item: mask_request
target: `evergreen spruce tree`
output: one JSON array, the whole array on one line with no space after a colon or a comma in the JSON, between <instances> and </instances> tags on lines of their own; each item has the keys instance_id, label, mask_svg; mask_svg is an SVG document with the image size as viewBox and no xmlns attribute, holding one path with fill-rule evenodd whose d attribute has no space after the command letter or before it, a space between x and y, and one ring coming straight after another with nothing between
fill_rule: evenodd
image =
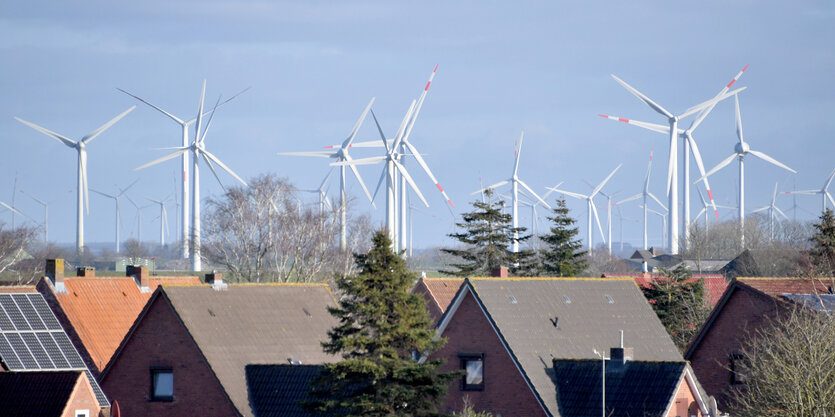
<instances>
[{"instance_id":1,"label":"evergreen spruce tree","mask_svg":"<svg viewBox=\"0 0 835 417\"><path fill-rule=\"evenodd\" d=\"M827 208L819 218L819 222L813 225L815 232L811 239L812 245L810 252L812 263L818 275L831 276L835 275L835 217L832 210Z\"/></svg>"},{"instance_id":2,"label":"evergreen spruce tree","mask_svg":"<svg viewBox=\"0 0 835 417\"><path fill-rule=\"evenodd\" d=\"M532 235L522 235L527 229L523 227L512 228L512 215L501 212L505 204L504 200L492 200L493 191L489 189L485 191L486 201L476 201L472 203L474 210L463 214L463 222L455 224L464 231L447 235L466 245L464 249L442 249L442 251L460 258L463 262L450 264L457 270L439 272L460 276L489 276L491 272L502 266L508 267L512 274L520 276L536 275L535 253L529 249L514 253L511 249L514 238L514 231L519 234L518 242L523 242L529 239Z\"/></svg>"},{"instance_id":3,"label":"evergreen spruce tree","mask_svg":"<svg viewBox=\"0 0 835 417\"><path fill-rule=\"evenodd\" d=\"M541 267L544 274L556 276L568 277L578 275L588 267L588 263L586 259L586 252L581 250L582 246L582 241L576 238L579 232L577 227L574 227L576 221L569 216L569 212L564 198L560 198L557 202L557 206L553 208L553 217L546 217L554 224L550 229L550 234L540 237L548 247L540 251L541 260Z\"/></svg>"},{"instance_id":4,"label":"evergreen spruce tree","mask_svg":"<svg viewBox=\"0 0 835 417\"><path fill-rule=\"evenodd\" d=\"M643 287L642 291L671 337L674 343L683 351L690 342L709 315L711 310L706 304L704 287L702 279L692 280L692 275L682 264L672 271L661 268L663 277L652 279L649 288Z\"/></svg>"},{"instance_id":5,"label":"evergreen spruce tree","mask_svg":"<svg viewBox=\"0 0 835 417\"><path fill-rule=\"evenodd\" d=\"M325 352L343 356L340 362L326 365L322 374L314 383L311 392L312 400L305 404L306 408L330 415L363 416L436 416L436 408L451 382L459 373L439 373L438 368L444 361L417 361L415 355L427 356L438 350L446 341L442 339L434 340L435 331L423 298L411 293L410 289L417 277L406 269L405 261L390 249L391 241L383 230L373 236L373 247L368 253L354 255L360 271L358 275L338 278L336 284L342 296L337 307L330 308L330 313L339 319L339 324L329 332L329 341L322 343Z\"/></svg>"}]
</instances>

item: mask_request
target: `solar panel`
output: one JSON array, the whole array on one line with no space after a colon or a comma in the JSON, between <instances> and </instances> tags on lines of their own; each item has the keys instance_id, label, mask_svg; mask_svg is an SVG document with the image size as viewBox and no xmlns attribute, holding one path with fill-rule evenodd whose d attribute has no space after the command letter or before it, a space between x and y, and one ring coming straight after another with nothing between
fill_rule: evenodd
<instances>
[{"instance_id":1,"label":"solar panel","mask_svg":"<svg viewBox=\"0 0 835 417\"><path fill-rule=\"evenodd\" d=\"M40 294L27 294L30 301L42 320L45 324L47 329L52 330L59 330L63 329L44 299ZM1 316L0 320L2 320Z\"/></svg>"},{"instance_id":2,"label":"solar panel","mask_svg":"<svg viewBox=\"0 0 835 417\"><path fill-rule=\"evenodd\" d=\"M28 324L23 315L9 294L0 294L0 303L10 318L17 330L31 330L31 328Z\"/></svg>"},{"instance_id":3,"label":"solar panel","mask_svg":"<svg viewBox=\"0 0 835 417\"><path fill-rule=\"evenodd\" d=\"M82 369L87 367L64 332L54 331L50 332L64 356L72 367Z\"/></svg>"},{"instance_id":4,"label":"solar panel","mask_svg":"<svg viewBox=\"0 0 835 417\"><path fill-rule=\"evenodd\" d=\"M21 337L34 357L41 369L55 369L55 366L42 346L34 333L21 333Z\"/></svg>"},{"instance_id":5,"label":"solar panel","mask_svg":"<svg viewBox=\"0 0 835 417\"><path fill-rule=\"evenodd\" d=\"M23 369L30 370L39 370L40 368L36 361L26 346L23 340L18 333L6 333L5 335L23 365Z\"/></svg>"},{"instance_id":6,"label":"solar panel","mask_svg":"<svg viewBox=\"0 0 835 417\"><path fill-rule=\"evenodd\" d=\"M13 294L12 297L23 314L24 319L26 319L28 323L33 330L46 330L46 327L30 302L26 294Z\"/></svg>"},{"instance_id":7,"label":"solar panel","mask_svg":"<svg viewBox=\"0 0 835 417\"><path fill-rule=\"evenodd\" d=\"M87 377L90 382L96 398L100 405L105 406L110 406L110 405L103 391L89 370L85 370Z\"/></svg>"},{"instance_id":8,"label":"solar panel","mask_svg":"<svg viewBox=\"0 0 835 417\"><path fill-rule=\"evenodd\" d=\"M7 366L11 370L17 370L24 369L23 365L18 358L14 350L7 340L3 334L0 334L0 355Z\"/></svg>"},{"instance_id":9,"label":"solar panel","mask_svg":"<svg viewBox=\"0 0 835 417\"><path fill-rule=\"evenodd\" d=\"M57 344L48 332L37 332L36 335L47 353L57 368L62 369L68 369L70 366Z\"/></svg>"},{"instance_id":10,"label":"solar panel","mask_svg":"<svg viewBox=\"0 0 835 417\"><path fill-rule=\"evenodd\" d=\"M0 331L11 331L16 330L7 314L6 314L4 309L0 306Z\"/></svg>"}]
</instances>

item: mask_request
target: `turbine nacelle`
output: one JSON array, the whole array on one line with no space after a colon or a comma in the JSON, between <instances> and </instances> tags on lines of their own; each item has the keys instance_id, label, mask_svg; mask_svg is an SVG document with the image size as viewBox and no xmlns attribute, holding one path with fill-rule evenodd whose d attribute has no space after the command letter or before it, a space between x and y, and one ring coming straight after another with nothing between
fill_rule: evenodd
<instances>
[{"instance_id":1,"label":"turbine nacelle","mask_svg":"<svg viewBox=\"0 0 835 417\"><path fill-rule=\"evenodd\" d=\"M750 150L750 145L747 144L749 143L743 142L738 142L735 146L734 148L736 153L741 155L747 154Z\"/></svg>"}]
</instances>

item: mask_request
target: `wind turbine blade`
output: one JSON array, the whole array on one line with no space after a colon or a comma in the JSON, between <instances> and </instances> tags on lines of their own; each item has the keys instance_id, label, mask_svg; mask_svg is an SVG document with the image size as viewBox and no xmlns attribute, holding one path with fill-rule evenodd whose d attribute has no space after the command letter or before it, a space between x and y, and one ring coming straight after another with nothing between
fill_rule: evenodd
<instances>
[{"instance_id":1,"label":"wind turbine blade","mask_svg":"<svg viewBox=\"0 0 835 417\"><path fill-rule=\"evenodd\" d=\"M822 194L821 190L796 190L794 191L786 191L782 193L787 194L798 194L809 195L813 195Z\"/></svg>"},{"instance_id":2,"label":"wind turbine blade","mask_svg":"<svg viewBox=\"0 0 835 417\"><path fill-rule=\"evenodd\" d=\"M669 118L673 118L675 116L666 110L646 96L616 76L612 74L611 76L620 84L630 92L654 110L659 113Z\"/></svg>"},{"instance_id":3,"label":"wind turbine blade","mask_svg":"<svg viewBox=\"0 0 835 417\"><path fill-rule=\"evenodd\" d=\"M412 117L407 128L403 137L403 141L408 141L408 138L410 135L419 113L421 109L429 88L436 73L438 65L436 65L425 87L418 100Z\"/></svg>"},{"instance_id":4,"label":"wind turbine blade","mask_svg":"<svg viewBox=\"0 0 835 417\"><path fill-rule=\"evenodd\" d=\"M620 205L624 203L636 200L642 197L644 195L641 193L634 195L619 201L616 202L612 205Z\"/></svg>"},{"instance_id":5,"label":"wind turbine blade","mask_svg":"<svg viewBox=\"0 0 835 417\"><path fill-rule=\"evenodd\" d=\"M738 96L735 96L735 124L736 132L738 139L740 143L744 142L740 110Z\"/></svg>"},{"instance_id":6,"label":"wind turbine blade","mask_svg":"<svg viewBox=\"0 0 835 417\"><path fill-rule=\"evenodd\" d=\"M386 156L375 156L377 157L372 157L356 159L349 159L333 162L329 164L332 166L348 166L367 165L371 165L379 163L387 160L389 158Z\"/></svg>"},{"instance_id":7,"label":"wind turbine blade","mask_svg":"<svg viewBox=\"0 0 835 417\"><path fill-rule=\"evenodd\" d=\"M49 136L70 147L75 148L76 146L76 142L64 136L47 129L24 120L17 117L15 117L16 120L36 130Z\"/></svg>"},{"instance_id":8,"label":"wind turbine blade","mask_svg":"<svg viewBox=\"0 0 835 417\"><path fill-rule=\"evenodd\" d=\"M515 177L517 176L519 163L521 152L524 135L524 131L522 131L520 135L519 143L517 148L516 150L514 167L513 176Z\"/></svg>"},{"instance_id":9,"label":"wind turbine blade","mask_svg":"<svg viewBox=\"0 0 835 417\"><path fill-rule=\"evenodd\" d=\"M789 220L789 219L786 215L779 207L775 206L774 207L774 208L779 214L785 218L785 220Z\"/></svg>"},{"instance_id":10,"label":"wind turbine blade","mask_svg":"<svg viewBox=\"0 0 835 417\"><path fill-rule=\"evenodd\" d=\"M696 118L691 125L688 130L692 132L697 128L706 117L710 113L717 103L715 103L702 110L702 111ZM747 65L717 94L717 97L722 95L726 93L742 75L749 65Z\"/></svg>"},{"instance_id":11,"label":"wind turbine blade","mask_svg":"<svg viewBox=\"0 0 835 417\"><path fill-rule=\"evenodd\" d=\"M334 168L332 167L324 178L317 190L317 191L321 192L322 188L323 189L334 170Z\"/></svg>"},{"instance_id":12,"label":"wind turbine blade","mask_svg":"<svg viewBox=\"0 0 835 417\"><path fill-rule=\"evenodd\" d=\"M200 153L206 156L221 167L223 169L244 185L248 187L248 184L240 177L215 156L208 151L201 149Z\"/></svg>"},{"instance_id":13,"label":"wind turbine blade","mask_svg":"<svg viewBox=\"0 0 835 417\"><path fill-rule=\"evenodd\" d=\"M732 160L739 155L735 153L729 156L714 167L703 176L695 181L694 180L694 184L699 182L708 177L722 168L728 165Z\"/></svg>"},{"instance_id":14,"label":"wind turbine blade","mask_svg":"<svg viewBox=\"0 0 835 417\"><path fill-rule=\"evenodd\" d=\"M676 138L671 141L670 146L668 164L668 172L666 188L666 194L669 196L671 189L672 182L674 171L676 168L676 156L678 155L677 150L677 144L678 140Z\"/></svg>"},{"instance_id":15,"label":"wind turbine blade","mask_svg":"<svg viewBox=\"0 0 835 417\"><path fill-rule=\"evenodd\" d=\"M717 217L718 217L718 213L709 183L709 181L705 174L706 174L700 152L697 145L695 141L689 133L686 138L690 144L699 172L704 178L704 182L705 188L709 198L711 206L714 210Z\"/></svg>"},{"instance_id":16,"label":"wind turbine blade","mask_svg":"<svg viewBox=\"0 0 835 417\"><path fill-rule=\"evenodd\" d=\"M87 135L80 140L86 144L91 142L95 138L109 128L114 124L136 108L135 104L127 110L112 119L97 129Z\"/></svg>"},{"instance_id":17,"label":"wind turbine blade","mask_svg":"<svg viewBox=\"0 0 835 417\"><path fill-rule=\"evenodd\" d=\"M23 215L20 211L5 203L1 201L0 200L0 205L13 212L18 214Z\"/></svg>"},{"instance_id":18,"label":"wind turbine blade","mask_svg":"<svg viewBox=\"0 0 835 417\"><path fill-rule=\"evenodd\" d=\"M544 199L546 199L550 194L554 192L554 189L556 189L562 185L563 183L564 182L559 182L559 183L552 187L545 187L548 191L541 197Z\"/></svg>"},{"instance_id":19,"label":"wind turbine blade","mask_svg":"<svg viewBox=\"0 0 835 417\"><path fill-rule=\"evenodd\" d=\"M90 191L91 191L98 194L108 198L112 198L114 199L117 197L101 192L94 189L90 189Z\"/></svg>"},{"instance_id":20,"label":"wind turbine blade","mask_svg":"<svg viewBox=\"0 0 835 417\"><path fill-rule=\"evenodd\" d=\"M828 191L824 191L824 192L826 196L832 204L834 208L835 206L835 199L833 199L833 197Z\"/></svg>"},{"instance_id":21,"label":"wind turbine blade","mask_svg":"<svg viewBox=\"0 0 835 417\"><path fill-rule=\"evenodd\" d=\"M645 122L622 118L620 117L601 114L597 114L601 117L625 123L646 129L665 134L669 134L669 125L663 125L652 123Z\"/></svg>"},{"instance_id":22,"label":"wind turbine blade","mask_svg":"<svg viewBox=\"0 0 835 417\"><path fill-rule=\"evenodd\" d=\"M140 179L137 179L134 181L129 185L123 189L119 188L120 192L119 194L120 196L123 194L135 185L139 180Z\"/></svg>"},{"instance_id":23,"label":"wind turbine blade","mask_svg":"<svg viewBox=\"0 0 835 417\"><path fill-rule=\"evenodd\" d=\"M30 194L25 192L24 190L20 190L18 191L27 196L33 200L45 206L49 204L42 201L43 200L38 199Z\"/></svg>"},{"instance_id":24,"label":"wind turbine blade","mask_svg":"<svg viewBox=\"0 0 835 417\"><path fill-rule=\"evenodd\" d=\"M686 117L695 113L703 110L708 107L712 106L721 101L746 89L748 87L743 87L720 95L718 95L713 98L689 108L685 112L678 116L679 119Z\"/></svg>"},{"instance_id":25,"label":"wind turbine blade","mask_svg":"<svg viewBox=\"0 0 835 417\"><path fill-rule=\"evenodd\" d=\"M344 148L350 146L368 113L370 111L371 107L375 100L374 96L370 101L357 121L348 138L343 142L342 147Z\"/></svg>"},{"instance_id":26,"label":"wind turbine blade","mask_svg":"<svg viewBox=\"0 0 835 417\"><path fill-rule=\"evenodd\" d=\"M430 207L427 201L422 194L408 172L405 167L396 160L392 160L392 161L397 169L404 178L415 192L420 199L425 205L426 207Z\"/></svg>"},{"instance_id":27,"label":"wind turbine blade","mask_svg":"<svg viewBox=\"0 0 835 417\"><path fill-rule=\"evenodd\" d=\"M666 210L667 210L667 207L655 196L651 193L647 193L657 204Z\"/></svg>"},{"instance_id":28,"label":"wind turbine blade","mask_svg":"<svg viewBox=\"0 0 835 417\"><path fill-rule=\"evenodd\" d=\"M384 148L386 149L386 153L388 153L390 148L385 136L377 119L375 114L374 113L372 109L371 112L374 121L382 140ZM394 143L392 141L392 147Z\"/></svg>"},{"instance_id":29,"label":"wind turbine blade","mask_svg":"<svg viewBox=\"0 0 835 417\"><path fill-rule=\"evenodd\" d=\"M218 107L221 97L219 97L213 109L210 114L209 119L203 132L202 136L200 136L198 143L202 144L211 126L213 121L213 117Z\"/></svg>"},{"instance_id":30,"label":"wind turbine blade","mask_svg":"<svg viewBox=\"0 0 835 417\"><path fill-rule=\"evenodd\" d=\"M372 141L352 142L347 148L375 148L384 147L384 145L380 145L380 141L374 140L370 140ZM341 147L341 143L340 145L331 145L323 147L326 149L330 149L337 148ZM393 142L393 139L386 139L386 143L390 146Z\"/></svg>"},{"instance_id":31,"label":"wind turbine blade","mask_svg":"<svg viewBox=\"0 0 835 417\"><path fill-rule=\"evenodd\" d=\"M189 148L183 148L180 150L175 152L147 163L136 168L134 168L134 171L137 171L159 163L175 158L181 155L189 150Z\"/></svg>"},{"instance_id":32,"label":"wind turbine blade","mask_svg":"<svg viewBox=\"0 0 835 417\"><path fill-rule=\"evenodd\" d=\"M581 199L586 199L590 197L582 194L570 192L556 188L548 188L551 190L555 192L567 195L574 198Z\"/></svg>"},{"instance_id":33,"label":"wind turbine blade","mask_svg":"<svg viewBox=\"0 0 835 417\"><path fill-rule=\"evenodd\" d=\"M519 184L533 196L548 208L551 209L551 206L542 198L531 189L524 181L520 180L518 180Z\"/></svg>"},{"instance_id":34,"label":"wind turbine blade","mask_svg":"<svg viewBox=\"0 0 835 417\"><path fill-rule=\"evenodd\" d=\"M750 213L755 213L760 212L766 210L770 208L770 206L764 206L759 208L758 208L751 211Z\"/></svg>"},{"instance_id":35,"label":"wind turbine blade","mask_svg":"<svg viewBox=\"0 0 835 417\"><path fill-rule=\"evenodd\" d=\"M749 150L748 152L757 157L772 164L787 170L793 173L798 173L795 170L781 163L775 159L759 151Z\"/></svg>"},{"instance_id":36,"label":"wind turbine blade","mask_svg":"<svg viewBox=\"0 0 835 417\"><path fill-rule=\"evenodd\" d=\"M830 174L822 189L823 191L827 190L835 177L835 168Z\"/></svg>"},{"instance_id":37,"label":"wind turbine blade","mask_svg":"<svg viewBox=\"0 0 835 417\"><path fill-rule=\"evenodd\" d=\"M596 207L593 201L589 201L592 208L593 212L602 240L603 243L606 243L606 238L603 231Z\"/></svg>"},{"instance_id":38,"label":"wind turbine blade","mask_svg":"<svg viewBox=\"0 0 835 417\"><path fill-rule=\"evenodd\" d=\"M374 195L372 198L372 202L376 199L376 195L377 195L381 187L381 186L385 179L387 175L387 170L388 169L384 168L381 173L377 186L376 186Z\"/></svg>"},{"instance_id":39,"label":"wind turbine blade","mask_svg":"<svg viewBox=\"0 0 835 417\"><path fill-rule=\"evenodd\" d=\"M211 160L208 157L206 153L201 152L200 155L205 161L210 170L220 185L224 192L228 191L227 190L225 186L221 180L214 167Z\"/></svg>"},{"instance_id":40,"label":"wind turbine blade","mask_svg":"<svg viewBox=\"0 0 835 417\"><path fill-rule=\"evenodd\" d=\"M281 152L277 155L286 156L305 156L318 157L329 158L333 156L336 152L328 151L313 151L309 152Z\"/></svg>"},{"instance_id":41,"label":"wind turbine blade","mask_svg":"<svg viewBox=\"0 0 835 417\"><path fill-rule=\"evenodd\" d=\"M416 104L416 100L413 100L406 114L403 119L395 137L395 141L389 151L397 150L404 136L405 130L408 125L409 120L410 120L415 109Z\"/></svg>"},{"instance_id":42,"label":"wind turbine blade","mask_svg":"<svg viewBox=\"0 0 835 417\"><path fill-rule=\"evenodd\" d=\"M357 169L355 165L350 165L350 168L360 185L366 195L374 208L376 208L372 197L368 190ZM349 158L351 158L347 155L344 155Z\"/></svg>"},{"instance_id":43,"label":"wind turbine blade","mask_svg":"<svg viewBox=\"0 0 835 417\"><path fill-rule=\"evenodd\" d=\"M206 86L206 79L204 79L202 85L200 99L198 108L198 112L196 117L195 132L195 137L194 142L195 144L199 143L201 137L200 132L202 125L202 121L204 105L205 94Z\"/></svg>"},{"instance_id":44,"label":"wind turbine blade","mask_svg":"<svg viewBox=\"0 0 835 417\"><path fill-rule=\"evenodd\" d=\"M481 193L489 189L494 189L498 187L502 186L510 182L508 181L510 180L507 180L482 188L471 193L471 195L475 195L476 194Z\"/></svg>"},{"instance_id":45,"label":"wind turbine blade","mask_svg":"<svg viewBox=\"0 0 835 417\"><path fill-rule=\"evenodd\" d=\"M167 116L176 122L181 125L186 124L183 120L166 111L155 105L143 99L120 88L116 89L134 98L160 112Z\"/></svg>"},{"instance_id":46,"label":"wind turbine blade","mask_svg":"<svg viewBox=\"0 0 835 417\"><path fill-rule=\"evenodd\" d=\"M421 167L438 189L451 207L455 207L451 200L432 173L430 169L419 152L409 141L403 142L412 154L415 159Z\"/></svg>"},{"instance_id":47,"label":"wind turbine blade","mask_svg":"<svg viewBox=\"0 0 835 417\"><path fill-rule=\"evenodd\" d=\"M622 162L596 187L594 189L590 195L590 198L594 197L612 177L619 169L622 165Z\"/></svg>"}]
</instances>

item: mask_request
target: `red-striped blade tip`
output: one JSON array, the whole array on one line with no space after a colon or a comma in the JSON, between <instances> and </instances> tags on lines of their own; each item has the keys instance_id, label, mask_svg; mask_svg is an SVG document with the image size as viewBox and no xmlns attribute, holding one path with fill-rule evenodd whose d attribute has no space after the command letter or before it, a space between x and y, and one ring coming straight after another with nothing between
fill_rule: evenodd
<instances>
[{"instance_id":1,"label":"red-striped blade tip","mask_svg":"<svg viewBox=\"0 0 835 417\"><path fill-rule=\"evenodd\" d=\"M438 64L437 63L433 70L433 74L434 73L436 72L438 68ZM747 66L746 67L747 69Z\"/></svg>"},{"instance_id":2,"label":"red-striped blade tip","mask_svg":"<svg viewBox=\"0 0 835 417\"><path fill-rule=\"evenodd\" d=\"M712 202L714 200L712 194L711 190L707 190L708 196L709 194L709 198Z\"/></svg>"},{"instance_id":3,"label":"red-striped blade tip","mask_svg":"<svg viewBox=\"0 0 835 417\"><path fill-rule=\"evenodd\" d=\"M439 189L443 194L444 190L440 185L441 184L437 183L435 184L438 189Z\"/></svg>"},{"instance_id":4,"label":"red-striped blade tip","mask_svg":"<svg viewBox=\"0 0 835 417\"><path fill-rule=\"evenodd\" d=\"M425 87L425 91L429 91L428 90L431 84L431 81L428 81Z\"/></svg>"},{"instance_id":5,"label":"red-striped blade tip","mask_svg":"<svg viewBox=\"0 0 835 417\"><path fill-rule=\"evenodd\" d=\"M451 207L454 208L455 208L455 207L451 200L447 199L449 200L447 200Z\"/></svg>"},{"instance_id":6,"label":"red-striped blade tip","mask_svg":"<svg viewBox=\"0 0 835 417\"><path fill-rule=\"evenodd\" d=\"M331 149L335 147L332 145L328 146L323 147L326 149Z\"/></svg>"},{"instance_id":7,"label":"red-striped blade tip","mask_svg":"<svg viewBox=\"0 0 835 417\"><path fill-rule=\"evenodd\" d=\"M719 218L718 210L714 210L715 212L716 219L720 219Z\"/></svg>"}]
</instances>

